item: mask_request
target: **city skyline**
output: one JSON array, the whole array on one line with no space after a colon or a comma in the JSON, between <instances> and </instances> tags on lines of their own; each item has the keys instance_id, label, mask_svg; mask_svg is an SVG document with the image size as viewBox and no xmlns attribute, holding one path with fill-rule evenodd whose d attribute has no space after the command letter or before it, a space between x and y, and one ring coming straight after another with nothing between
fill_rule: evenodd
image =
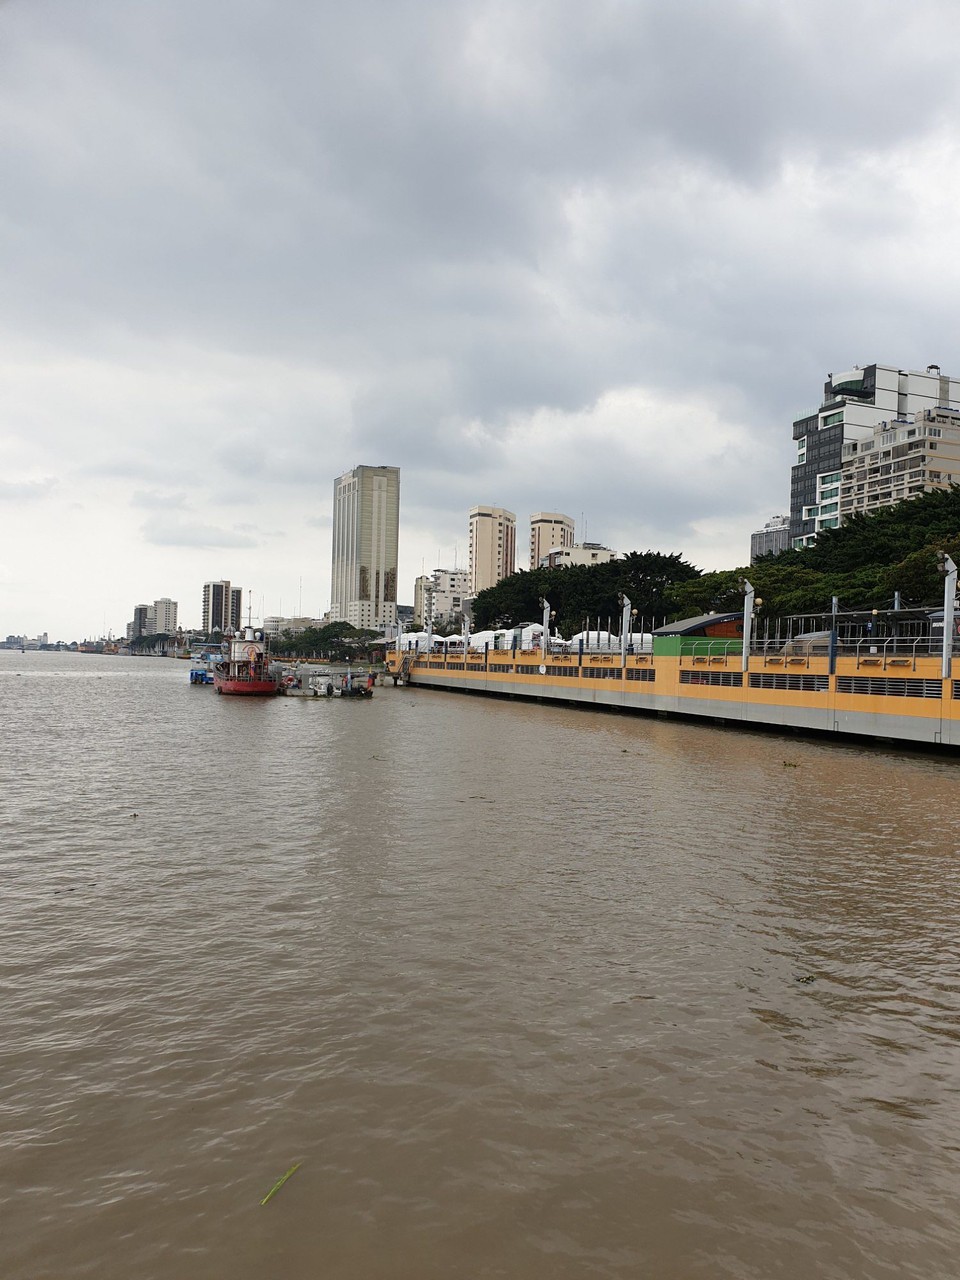
<instances>
[{"instance_id":1,"label":"city skyline","mask_svg":"<svg viewBox=\"0 0 960 1280\"><path fill-rule=\"evenodd\" d=\"M570 513L583 541L681 554L703 570L745 565L751 534L790 503L791 425L813 411L826 373L877 361L911 369L957 369L947 346L960 267L954 240L958 87L951 60L960 14L943 0L791 6L630 4L537 6L428 0L412 9L239 1L230 24L228 58L219 10L172 0L157 10L105 0L0 5L0 178L4 186L0 518L0 624L5 632L73 639L123 631L134 605L166 595L179 601L184 626L199 623L198 585L221 575L241 584L255 614L323 614L331 603L331 479L358 463L389 458L405 475L397 592L409 604L419 571L464 560L465 514L475 503ZM924 92L877 93L906 73ZM843 75L826 52L842 49Z\"/></svg>"}]
</instances>

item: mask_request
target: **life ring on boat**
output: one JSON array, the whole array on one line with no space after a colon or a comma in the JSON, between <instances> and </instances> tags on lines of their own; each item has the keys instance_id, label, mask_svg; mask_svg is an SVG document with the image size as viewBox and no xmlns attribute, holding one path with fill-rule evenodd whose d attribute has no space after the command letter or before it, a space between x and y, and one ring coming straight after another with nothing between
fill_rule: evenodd
<instances>
[{"instance_id":1,"label":"life ring on boat","mask_svg":"<svg viewBox=\"0 0 960 1280\"><path fill-rule=\"evenodd\" d=\"M286 687L290 687L294 686L297 682L296 677L288 673L283 682Z\"/></svg>"},{"instance_id":2,"label":"life ring on boat","mask_svg":"<svg viewBox=\"0 0 960 1280\"><path fill-rule=\"evenodd\" d=\"M252 644L247 646L244 652L248 661L253 664L257 659L259 655L259 649L254 645Z\"/></svg>"}]
</instances>

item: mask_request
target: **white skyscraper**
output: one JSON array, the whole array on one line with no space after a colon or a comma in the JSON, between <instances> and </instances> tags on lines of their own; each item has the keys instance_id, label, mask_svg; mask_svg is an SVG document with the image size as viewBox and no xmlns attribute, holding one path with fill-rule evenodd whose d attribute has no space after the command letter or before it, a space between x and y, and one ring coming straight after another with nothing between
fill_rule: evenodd
<instances>
[{"instance_id":1,"label":"white skyscraper","mask_svg":"<svg viewBox=\"0 0 960 1280\"><path fill-rule=\"evenodd\" d=\"M155 601L153 606L155 618L156 633L171 635L176 634L177 628L178 603L169 598L162 598Z\"/></svg>"},{"instance_id":2,"label":"white skyscraper","mask_svg":"<svg viewBox=\"0 0 960 1280\"><path fill-rule=\"evenodd\" d=\"M469 566L471 595L476 595L479 591L493 586L503 578L516 572L516 518L514 513L505 509L480 505L471 509L469 515Z\"/></svg>"},{"instance_id":3,"label":"white skyscraper","mask_svg":"<svg viewBox=\"0 0 960 1280\"><path fill-rule=\"evenodd\" d=\"M396 623L399 522L399 467L361 465L338 477L334 484L333 524L330 616L332 621L344 621L359 628L376 628Z\"/></svg>"}]
</instances>

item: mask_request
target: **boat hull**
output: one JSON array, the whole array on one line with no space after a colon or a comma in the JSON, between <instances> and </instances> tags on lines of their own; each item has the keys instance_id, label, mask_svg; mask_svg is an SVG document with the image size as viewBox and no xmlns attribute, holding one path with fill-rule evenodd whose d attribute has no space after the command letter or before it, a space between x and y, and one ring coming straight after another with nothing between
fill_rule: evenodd
<instances>
[{"instance_id":1,"label":"boat hull","mask_svg":"<svg viewBox=\"0 0 960 1280\"><path fill-rule=\"evenodd\" d=\"M217 674L214 679L214 684L218 694L224 694L244 696L271 696L276 695L278 690L276 681L272 679L239 679L221 676Z\"/></svg>"}]
</instances>

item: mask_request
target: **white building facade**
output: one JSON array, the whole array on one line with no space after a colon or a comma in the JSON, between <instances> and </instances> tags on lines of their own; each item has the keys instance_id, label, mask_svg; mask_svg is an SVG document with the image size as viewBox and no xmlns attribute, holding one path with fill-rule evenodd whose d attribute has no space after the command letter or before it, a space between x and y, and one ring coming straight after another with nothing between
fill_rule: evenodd
<instances>
[{"instance_id":1,"label":"white building facade","mask_svg":"<svg viewBox=\"0 0 960 1280\"><path fill-rule=\"evenodd\" d=\"M399 520L400 472L396 467L362 465L338 477L334 483L333 525L330 616L332 621L344 621L357 628L374 629L396 625Z\"/></svg>"},{"instance_id":2,"label":"white building facade","mask_svg":"<svg viewBox=\"0 0 960 1280\"><path fill-rule=\"evenodd\" d=\"M480 591L493 586L505 577L514 573L516 566L516 515L503 508L479 505L469 511L469 573L470 595L474 596Z\"/></svg>"},{"instance_id":3,"label":"white building facade","mask_svg":"<svg viewBox=\"0 0 960 1280\"><path fill-rule=\"evenodd\" d=\"M851 442L846 447L840 478L839 498L841 520L857 512L865 513L956 484L960 484L960 410L938 406L915 414L911 421L898 420L881 422L867 439Z\"/></svg>"},{"instance_id":4,"label":"white building facade","mask_svg":"<svg viewBox=\"0 0 960 1280\"><path fill-rule=\"evenodd\" d=\"M541 558L540 567L561 567L573 565L591 565L610 562L617 559L617 552L598 543L585 542L577 545L552 548Z\"/></svg>"}]
</instances>

